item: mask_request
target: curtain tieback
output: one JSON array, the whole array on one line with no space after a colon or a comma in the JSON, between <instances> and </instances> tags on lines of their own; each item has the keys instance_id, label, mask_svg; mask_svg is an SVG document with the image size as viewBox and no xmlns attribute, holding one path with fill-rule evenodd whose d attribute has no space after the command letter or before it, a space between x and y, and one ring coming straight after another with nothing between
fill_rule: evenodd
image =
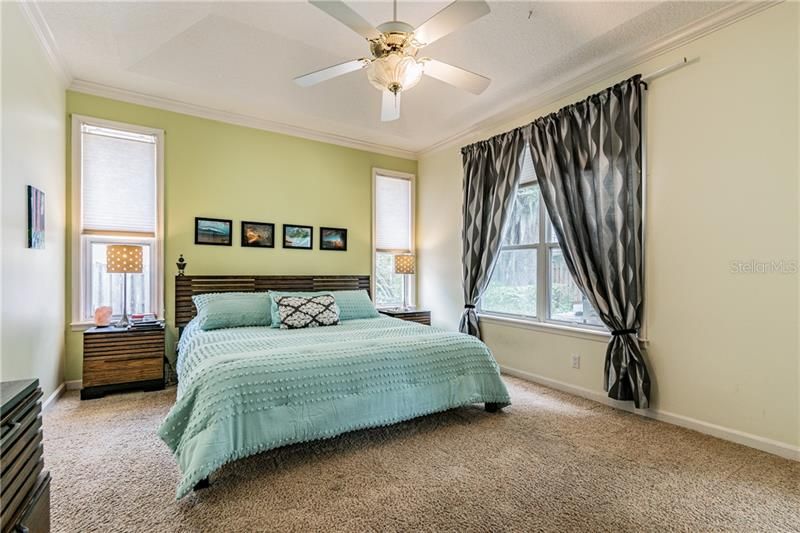
<instances>
[{"instance_id":1,"label":"curtain tieback","mask_svg":"<svg viewBox=\"0 0 800 533\"><path fill-rule=\"evenodd\" d=\"M465 304L464 307L466 309L475 309L476 307L475 305L469 304Z\"/></svg>"},{"instance_id":2,"label":"curtain tieback","mask_svg":"<svg viewBox=\"0 0 800 533\"><path fill-rule=\"evenodd\" d=\"M624 329L622 330L612 330L611 333L612 336L617 336L629 334L636 334L638 330L634 329Z\"/></svg>"}]
</instances>

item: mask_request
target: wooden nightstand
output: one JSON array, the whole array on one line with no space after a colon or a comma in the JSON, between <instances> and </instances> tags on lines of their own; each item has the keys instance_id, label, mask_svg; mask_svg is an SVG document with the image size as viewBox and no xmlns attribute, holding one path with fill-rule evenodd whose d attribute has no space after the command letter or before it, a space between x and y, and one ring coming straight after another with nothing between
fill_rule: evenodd
<instances>
[{"instance_id":1,"label":"wooden nightstand","mask_svg":"<svg viewBox=\"0 0 800 533\"><path fill-rule=\"evenodd\" d=\"M413 308L408 309L379 309L378 311L382 314L404 320L418 323L430 326L431 324L431 312L426 310L421 310Z\"/></svg>"},{"instance_id":2,"label":"wooden nightstand","mask_svg":"<svg viewBox=\"0 0 800 533\"><path fill-rule=\"evenodd\" d=\"M129 390L158 390L164 388L165 329L147 330L131 330L124 328L107 327L101 328L95 327L85 331L83 338L83 387L81 391L81 400L101 397L110 392Z\"/></svg>"}]
</instances>

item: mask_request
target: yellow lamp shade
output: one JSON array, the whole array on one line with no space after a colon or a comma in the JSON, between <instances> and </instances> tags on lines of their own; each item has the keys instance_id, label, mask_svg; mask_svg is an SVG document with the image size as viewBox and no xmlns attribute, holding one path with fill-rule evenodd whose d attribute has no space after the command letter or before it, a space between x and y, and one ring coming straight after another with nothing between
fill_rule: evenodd
<instances>
[{"instance_id":1,"label":"yellow lamp shade","mask_svg":"<svg viewBox=\"0 0 800 533\"><path fill-rule=\"evenodd\" d=\"M394 256L394 266L396 274L415 274L415 270L416 266L415 261L415 256L411 254L400 254Z\"/></svg>"},{"instance_id":2,"label":"yellow lamp shade","mask_svg":"<svg viewBox=\"0 0 800 533\"><path fill-rule=\"evenodd\" d=\"M107 248L107 266L106 271L109 273L141 273L143 268L143 251L141 246L133 245L109 245Z\"/></svg>"}]
</instances>

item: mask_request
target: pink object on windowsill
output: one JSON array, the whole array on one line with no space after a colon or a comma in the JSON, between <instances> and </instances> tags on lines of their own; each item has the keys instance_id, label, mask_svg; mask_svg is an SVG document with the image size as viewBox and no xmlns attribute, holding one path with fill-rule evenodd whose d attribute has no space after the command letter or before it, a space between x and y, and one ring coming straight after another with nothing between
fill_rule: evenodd
<instances>
[{"instance_id":1,"label":"pink object on windowsill","mask_svg":"<svg viewBox=\"0 0 800 533\"><path fill-rule=\"evenodd\" d=\"M94 313L94 322L96 326L101 327L109 326L111 321L112 313L112 308L108 306L101 306L96 309Z\"/></svg>"}]
</instances>

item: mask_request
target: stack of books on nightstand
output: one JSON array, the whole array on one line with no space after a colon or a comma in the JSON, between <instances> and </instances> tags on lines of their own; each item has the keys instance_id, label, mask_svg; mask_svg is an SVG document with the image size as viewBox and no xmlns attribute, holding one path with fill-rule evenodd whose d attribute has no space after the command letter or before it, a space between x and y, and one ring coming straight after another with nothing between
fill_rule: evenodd
<instances>
[{"instance_id":1,"label":"stack of books on nightstand","mask_svg":"<svg viewBox=\"0 0 800 533\"><path fill-rule=\"evenodd\" d=\"M129 329L138 331L145 330L157 330L164 329L165 324L163 320L159 320L152 314L146 314L142 315L131 315L131 317Z\"/></svg>"}]
</instances>

